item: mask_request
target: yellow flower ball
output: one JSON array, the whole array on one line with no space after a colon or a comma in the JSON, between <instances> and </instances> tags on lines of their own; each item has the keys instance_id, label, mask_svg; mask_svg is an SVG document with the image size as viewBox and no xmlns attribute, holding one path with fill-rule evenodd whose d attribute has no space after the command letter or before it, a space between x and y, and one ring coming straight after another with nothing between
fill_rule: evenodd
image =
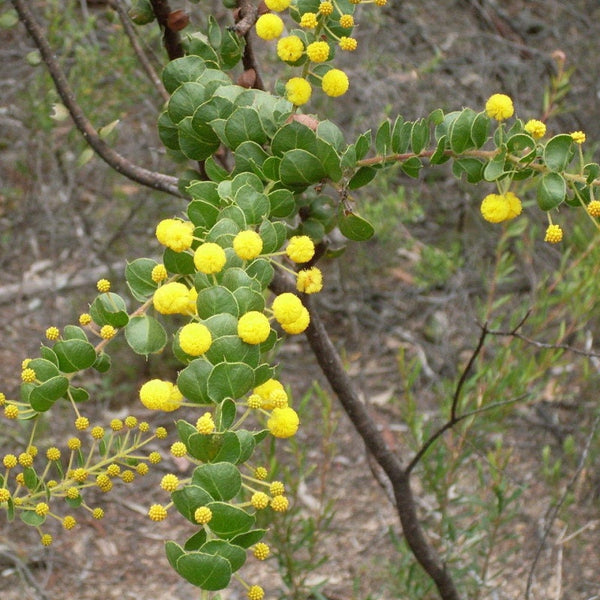
<instances>
[{"instance_id":1,"label":"yellow flower ball","mask_svg":"<svg viewBox=\"0 0 600 600\"><path fill-rule=\"evenodd\" d=\"M209 330L205 325L198 323L191 323L184 326L179 333L179 345L184 352L192 356L201 356L209 349L212 343L212 336Z\"/></svg>"},{"instance_id":2,"label":"yellow flower ball","mask_svg":"<svg viewBox=\"0 0 600 600\"><path fill-rule=\"evenodd\" d=\"M328 16L332 14L334 9L333 4L328 0L324 0L326 1L321 2L318 10L319 14L326 16Z\"/></svg>"},{"instance_id":3,"label":"yellow flower ball","mask_svg":"<svg viewBox=\"0 0 600 600\"><path fill-rule=\"evenodd\" d=\"M344 36L339 39L339 46L341 50L346 51L353 51L357 49L358 43L356 39L354 38Z\"/></svg>"},{"instance_id":4,"label":"yellow flower ball","mask_svg":"<svg viewBox=\"0 0 600 600\"><path fill-rule=\"evenodd\" d=\"M570 134L571 137L575 143L579 144L583 144L586 140L586 136L584 132L580 131L575 131Z\"/></svg>"},{"instance_id":5,"label":"yellow flower ball","mask_svg":"<svg viewBox=\"0 0 600 600\"><path fill-rule=\"evenodd\" d=\"M510 220L520 215L522 211L522 202L514 193L510 192L506 192L504 195L505 200L508 202L509 210L507 220Z\"/></svg>"},{"instance_id":6,"label":"yellow flower ball","mask_svg":"<svg viewBox=\"0 0 600 600\"><path fill-rule=\"evenodd\" d=\"M330 52L330 48L328 43L323 41L319 41L311 43L307 46L306 51L308 58L312 61L318 63L326 61L329 57Z\"/></svg>"},{"instance_id":7,"label":"yellow flower ball","mask_svg":"<svg viewBox=\"0 0 600 600\"><path fill-rule=\"evenodd\" d=\"M153 379L143 384L139 392L139 396L140 400L145 407L151 410L160 410L165 403L169 402L171 395L173 384L170 382L158 379Z\"/></svg>"},{"instance_id":8,"label":"yellow flower ball","mask_svg":"<svg viewBox=\"0 0 600 600\"><path fill-rule=\"evenodd\" d=\"M297 283L296 287L298 291L308 294L317 293L321 291L323 286L322 273L319 268L315 267L308 269L300 270L297 274Z\"/></svg>"},{"instance_id":9,"label":"yellow flower ball","mask_svg":"<svg viewBox=\"0 0 600 600\"><path fill-rule=\"evenodd\" d=\"M547 229L544 240L549 243L555 244L561 242L563 238L563 232L561 226L554 224L550 224Z\"/></svg>"},{"instance_id":10,"label":"yellow flower ball","mask_svg":"<svg viewBox=\"0 0 600 600\"><path fill-rule=\"evenodd\" d=\"M348 14L344 14L340 16L340 18L339 23L341 27L346 28L350 28L354 26L354 20L352 15Z\"/></svg>"},{"instance_id":11,"label":"yellow flower ball","mask_svg":"<svg viewBox=\"0 0 600 600\"><path fill-rule=\"evenodd\" d=\"M265 4L268 9L276 12L280 12L285 10L291 5L291 0L265 0Z\"/></svg>"},{"instance_id":12,"label":"yellow flower ball","mask_svg":"<svg viewBox=\"0 0 600 600\"><path fill-rule=\"evenodd\" d=\"M313 241L307 236L293 236L289 241L286 251L287 256L295 263L305 263L312 259L314 255L315 249Z\"/></svg>"},{"instance_id":13,"label":"yellow flower ball","mask_svg":"<svg viewBox=\"0 0 600 600\"><path fill-rule=\"evenodd\" d=\"M349 80L346 74L342 71L338 69L331 69L322 77L322 89L329 97L338 97L346 93L349 87Z\"/></svg>"},{"instance_id":14,"label":"yellow flower ball","mask_svg":"<svg viewBox=\"0 0 600 600\"><path fill-rule=\"evenodd\" d=\"M543 137L546 133L546 125L541 121L534 119L530 119L524 126L524 130L528 133L535 139L539 139Z\"/></svg>"},{"instance_id":15,"label":"yellow flower ball","mask_svg":"<svg viewBox=\"0 0 600 600\"><path fill-rule=\"evenodd\" d=\"M318 22L316 14L311 12L305 12L301 17L300 22L300 26L304 28L311 29L315 28Z\"/></svg>"},{"instance_id":16,"label":"yellow flower ball","mask_svg":"<svg viewBox=\"0 0 600 600\"><path fill-rule=\"evenodd\" d=\"M194 264L197 270L205 274L214 274L220 272L223 268L226 262L226 254L222 247L215 243L211 242L205 242L196 249L194 256Z\"/></svg>"},{"instance_id":17,"label":"yellow flower ball","mask_svg":"<svg viewBox=\"0 0 600 600\"><path fill-rule=\"evenodd\" d=\"M493 94L487 101L485 106L486 114L491 118L502 121L511 117L514 113L513 103L510 97L504 94Z\"/></svg>"},{"instance_id":18,"label":"yellow flower ball","mask_svg":"<svg viewBox=\"0 0 600 600\"><path fill-rule=\"evenodd\" d=\"M155 231L156 237L160 243L178 253L187 250L192 246L194 226L192 222L185 222L178 219L165 219L158 224Z\"/></svg>"},{"instance_id":19,"label":"yellow flower ball","mask_svg":"<svg viewBox=\"0 0 600 600\"><path fill-rule=\"evenodd\" d=\"M168 275L166 268L163 264L158 264L152 269L151 276L152 280L156 283L159 283L167 279Z\"/></svg>"},{"instance_id":20,"label":"yellow flower ball","mask_svg":"<svg viewBox=\"0 0 600 600\"><path fill-rule=\"evenodd\" d=\"M203 525L209 523L211 520L213 515L211 509L207 507L203 506L196 509L194 513L194 518L197 523Z\"/></svg>"},{"instance_id":21,"label":"yellow flower ball","mask_svg":"<svg viewBox=\"0 0 600 600\"><path fill-rule=\"evenodd\" d=\"M203 435L207 435L213 433L215 429L215 424L211 412L205 412L202 416L198 418L196 424L196 428L199 433Z\"/></svg>"},{"instance_id":22,"label":"yellow flower ball","mask_svg":"<svg viewBox=\"0 0 600 600\"><path fill-rule=\"evenodd\" d=\"M244 260L252 260L259 256L262 251L263 245L262 239L258 233L252 230L238 232L233 241L233 248L238 257L242 258Z\"/></svg>"},{"instance_id":23,"label":"yellow flower ball","mask_svg":"<svg viewBox=\"0 0 600 600\"><path fill-rule=\"evenodd\" d=\"M189 290L183 283L177 282L170 282L158 288L154 294L153 299L153 306L160 314L189 314Z\"/></svg>"},{"instance_id":24,"label":"yellow flower ball","mask_svg":"<svg viewBox=\"0 0 600 600\"><path fill-rule=\"evenodd\" d=\"M312 89L308 81L300 77L293 77L285 84L286 98L296 106L301 106L307 103L310 99L312 93Z\"/></svg>"},{"instance_id":25,"label":"yellow flower ball","mask_svg":"<svg viewBox=\"0 0 600 600\"><path fill-rule=\"evenodd\" d=\"M256 311L250 311L240 317L237 328L238 335L244 342L255 345L266 341L271 331L269 321L263 313Z\"/></svg>"},{"instance_id":26,"label":"yellow flower ball","mask_svg":"<svg viewBox=\"0 0 600 600\"><path fill-rule=\"evenodd\" d=\"M488 194L483 200L480 207L481 214L486 221L493 223L499 223L508 219L510 212L510 207L509 203L503 195L495 194Z\"/></svg>"},{"instance_id":27,"label":"yellow flower ball","mask_svg":"<svg viewBox=\"0 0 600 600\"><path fill-rule=\"evenodd\" d=\"M596 217L600 217L600 201L596 200L591 200L587 206L587 211L590 216Z\"/></svg>"},{"instance_id":28,"label":"yellow flower ball","mask_svg":"<svg viewBox=\"0 0 600 600\"><path fill-rule=\"evenodd\" d=\"M310 316L308 310L303 306L302 312L300 316L296 321L289 323L282 323L281 326L284 331L289 334L299 334L305 331L310 323Z\"/></svg>"},{"instance_id":29,"label":"yellow flower ball","mask_svg":"<svg viewBox=\"0 0 600 600\"><path fill-rule=\"evenodd\" d=\"M304 52L304 45L301 39L295 35L290 35L280 39L277 44L277 54L280 60L287 62L294 62L301 58Z\"/></svg>"},{"instance_id":30,"label":"yellow flower ball","mask_svg":"<svg viewBox=\"0 0 600 600\"><path fill-rule=\"evenodd\" d=\"M280 393L285 393L283 385L277 380L271 378L264 383L254 388L253 393L262 399L261 405L260 407L266 410L270 410L275 408L275 400Z\"/></svg>"},{"instance_id":31,"label":"yellow flower ball","mask_svg":"<svg viewBox=\"0 0 600 600\"><path fill-rule=\"evenodd\" d=\"M302 313L303 305L299 297L294 294L287 292L277 295L272 304L272 309L275 319L281 324L286 324L291 323L299 319Z\"/></svg>"},{"instance_id":32,"label":"yellow flower ball","mask_svg":"<svg viewBox=\"0 0 600 600\"><path fill-rule=\"evenodd\" d=\"M257 34L259 38L269 41L278 38L282 33L284 29L284 24L282 20L279 16L269 13L267 13L259 17L256 23L255 28Z\"/></svg>"},{"instance_id":33,"label":"yellow flower ball","mask_svg":"<svg viewBox=\"0 0 600 600\"><path fill-rule=\"evenodd\" d=\"M172 384L171 392L168 399L164 401L162 405L160 406L160 410L167 412L171 412L180 408L181 404L183 400L183 396L181 392L177 386Z\"/></svg>"}]
</instances>

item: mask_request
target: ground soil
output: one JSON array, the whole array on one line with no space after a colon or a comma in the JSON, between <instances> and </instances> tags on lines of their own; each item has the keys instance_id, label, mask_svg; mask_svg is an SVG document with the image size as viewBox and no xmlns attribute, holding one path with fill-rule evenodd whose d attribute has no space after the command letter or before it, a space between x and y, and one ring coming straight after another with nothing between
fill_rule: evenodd
<instances>
[{"instance_id":1,"label":"ground soil","mask_svg":"<svg viewBox=\"0 0 600 600\"><path fill-rule=\"evenodd\" d=\"M0 264L1 268L0 379L7 397L16 393L22 358L36 355L46 326L71 323L93 297L98 271L124 290L121 265L125 259L157 252L148 241L156 220L182 208L169 199L148 192L113 175L96 160L81 168L74 167L82 147L69 123L52 128L46 119L32 117L36 99L52 93L50 83L22 59L33 47L21 29L0 30ZM362 10L359 32L360 55L345 59L353 84L335 118L349 133L367 130L387 114L418 118L437 108L480 107L492 92L510 93L524 119L540 116L542 92L555 65L552 53L560 49L574 71L562 111L551 123L556 132L584 129L590 139L600 139L599 72L600 7L595 0L571 2L524 0L389 1L383 10ZM400 348L422 361L426 373L417 392L427 417L435 418L434 381L456 376L473 346L474 296L478 294L476 265L468 260L454 274L429 291L415 284L415 244L434 244L447 249L448 235L459 230L459 219L473 217L475 193L446 173L412 182L392 177L389 186L407 185L407 193L425 205L425 218L361 249L350 248L343 266L325 265L328 286L319 302L334 340L381 431L400 453L407 453L406 428L397 400L403 393L397 358ZM165 523L152 524L145 515L148 505L160 497L156 475L99 498L107 516L100 523L83 517L74 532L51 531L56 539L52 553L41 549L37 532L21 524L0 522L0 599L52 600L127 598L177 600L200 595L169 568L163 550L163 539L185 540L189 525L173 513ZM580 474L569 512L550 522L546 516L553 499L551 485L540 476L540 447L556 443L556 432L575 430L592 415L554 406L537 413L535 407L512 415L510 481L523 492L508 532L493 556L498 570L479 586L478 599L522 599L535 556L539 552L531 599L591 600L600 597L600 554L598 548L598 480L591 466ZM334 502L333 519L318 547L330 560L309 573L309 585L325 581L321 594L330 600L402 599L396 578L409 576L392 540L402 538L394 509L377 480L361 442L337 403L329 417L336 425L333 450L322 447L319 400L313 397L297 440L314 470L293 497L299 521L317 518L321 493ZM136 389L146 378L172 372L174 365L133 359L119 347L111 375L94 383L94 399L85 413L96 423L133 412ZM161 102L141 100L120 110L121 127L136 134L120 136L116 143L123 153L155 169L168 170L151 125ZM281 351L282 377L299 400L316 380L328 389L302 338ZM265 585L269 597L290 598L274 560L261 565L253 561L243 573ZM0 425L0 455L24 441L24 431ZM423 493L419 501L420 517L434 529L438 514L435 497ZM116 28L91 1L80 5L99 12L99 46L108 28ZM456 481L460 490L477 489L476 469ZM185 473L186 465L167 459L157 471ZM221 598L235 600L246 597L235 584ZM67 429L48 429L48 442L62 439ZM482 235L476 225L465 233L471 242ZM116 81L108 75L98 84L109 88ZM465 547L464 535L456 533L456 547ZM148 414L154 425L171 423ZM414 484L417 495L424 489L418 476ZM197 12L199 5L173 2ZM488 251L479 241L472 254ZM431 327L442 328L443 335L431 335ZM295 469L293 454L283 462ZM325 482L317 475L322 468L328 473ZM436 598L432 590L418 598ZM276 65L265 64L266 77ZM374 257L380 269L368 267ZM550 415L550 425L539 415Z\"/></svg>"}]
</instances>

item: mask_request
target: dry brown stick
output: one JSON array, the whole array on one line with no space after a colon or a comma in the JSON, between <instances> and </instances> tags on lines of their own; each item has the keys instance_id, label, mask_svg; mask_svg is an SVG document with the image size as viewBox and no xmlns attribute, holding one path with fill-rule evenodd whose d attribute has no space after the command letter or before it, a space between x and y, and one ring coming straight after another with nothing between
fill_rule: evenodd
<instances>
[{"instance_id":1,"label":"dry brown stick","mask_svg":"<svg viewBox=\"0 0 600 600\"><path fill-rule=\"evenodd\" d=\"M256 89L264 90L264 84L260 75L253 48L251 36L252 29L258 17L258 7L249 0L238 0L238 8L234 30L245 38L245 46L242 58L242 62L245 72L253 72L254 76L254 80L252 87Z\"/></svg>"},{"instance_id":2,"label":"dry brown stick","mask_svg":"<svg viewBox=\"0 0 600 600\"><path fill-rule=\"evenodd\" d=\"M143 49L139 41L138 37L124 6L122 0L109 0L109 4L117 13L135 54L143 69L154 86L161 96L164 102L169 102L170 96Z\"/></svg>"},{"instance_id":3,"label":"dry brown stick","mask_svg":"<svg viewBox=\"0 0 600 600\"><path fill-rule=\"evenodd\" d=\"M77 128L91 148L110 166L118 172L132 180L145 186L179 197L184 197L177 187L177 178L153 171L147 169L134 164L106 144L90 122L77 102L75 95L58 63L41 27L37 22L25 0L11 0L14 7L32 39L33 39L52 78L63 103L69 112Z\"/></svg>"},{"instance_id":4,"label":"dry brown stick","mask_svg":"<svg viewBox=\"0 0 600 600\"><path fill-rule=\"evenodd\" d=\"M341 359L326 330L317 310L309 297L304 296L303 300L310 313L310 324L305 333L313 353L320 367L356 430L362 438L368 450L382 468L392 484L397 511L405 538L414 556L434 582L443 600L459 600L459 595L451 576L434 549L425 537L424 532L417 515L416 506L410 483L410 474L389 447L357 394L356 389L345 370ZM293 286L281 272L277 271L270 287L276 293L294 290Z\"/></svg>"},{"instance_id":5,"label":"dry brown stick","mask_svg":"<svg viewBox=\"0 0 600 600\"><path fill-rule=\"evenodd\" d=\"M168 0L150 0L154 14L163 32L163 43L170 61L184 56L184 53L179 32L170 28L169 23L169 17L171 10Z\"/></svg>"}]
</instances>

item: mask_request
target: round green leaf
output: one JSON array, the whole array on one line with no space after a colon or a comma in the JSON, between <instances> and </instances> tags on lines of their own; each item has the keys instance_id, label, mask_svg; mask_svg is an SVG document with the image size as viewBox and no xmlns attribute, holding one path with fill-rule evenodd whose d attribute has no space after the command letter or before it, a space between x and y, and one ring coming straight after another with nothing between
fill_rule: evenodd
<instances>
[{"instance_id":1,"label":"round green leaf","mask_svg":"<svg viewBox=\"0 0 600 600\"><path fill-rule=\"evenodd\" d=\"M242 509L224 502L212 502L207 505L211 510L213 514L212 518L209 524L210 529L221 538L231 538L248 531L255 524L255 518L251 515Z\"/></svg>"},{"instance_id":2,"label":"round green leaf","mask_svg":"<svg viewBox=\"0 0 600 600\"><path fill-rule=\"evenodd\" d=\"M206 68L205 61L198 56L192 55L170 61L166 66L162 74L162 80L167 90L171 95L183 82L194 81L203 73Z\"/></svg>"},{"instance_id":3,"label":"round green leaf","mask_svg":"<svg viewBox=\"0 0 600 600\"><path fill-rule=\"evenodd\" d=\"M86 341L75 339L69 340L62 340L55 343L53 349L57 356L60 370L66 373L73 373L91 367L96 361L97 357L95 349L93 345Z\"/></svg>"},{"instance_id":4,"label":"round green leaf","mask_svg":"<svg viewBox=\"0 0 600 600\"><path fill-rule=\"evenodd\" d=\"M245 563L246 557L246 551L239 546L235 545L223 540L208 540L199 550L204 553L221 556L229 561L233 572L237 571Z\"/></svg>"},{"instance_id":5,"label":"round green leaf","mask_svg":"<svg viewBox=\"0 0 600 600\"><path fill-rule=\"evenodd\" d=\"M200 486L188 484L184 487L176 490L171 494L171 499L179 512L188 520L197 525L194 516L196 509L206 505L214 500L206 490Z\"/></svg>"},{"instance_id":6,"label":"round green leaf","mask_svg":"<svg viewBox=\"0 0 600 600\"><path fill-rule=\"evenodd\" d=\"M560 174L552 172L544 175L539 180L537 188L537 203L542 210L548 211L562 203L566 195L566 183L564 179Z\"/></svg>"},{"instance_id":7,"label":"round green leaf","mask_svg":"<svg viewBox=\"0 0 600 600\"><path fill-rule=\"evenodd\" d=\"M370 239L374 234L374 228L367 220L354 213L350 213L340 212L338 224L340 230L343 235L349 239L356 241L362 241Z\"/></svg>"},{"instance_id":8,"label":"round green leaf","mask_svg":"<svg viewBox=\"0 0 600 600\"><path fill-rule=\"evenodd\" d=\"M544 149L543 157L548 168L554 171L560 171L565 169L573 157L574 152L573 148L574 144L572 137L567 134L559 134L548 141Z\"/></svg>"},{"instance_id":9,"label":"round green leaf","mask_svg":"<svg viewBox=\"0 0 600 600\"><path fill-rule=\"evenodd\" d=\"M254 370L249 365L239 362L230 363L224 362L214 366L214 367L208 378L208 394L211 399L216 402L220 402L225 398L229 397L235 399L240 398L254 386Z\"/></svg>"},{"instance_id":10,"label":"round green leaf","mask_svg":"<svg viewBox=\"0 0 600 600\"><path fill-rule=\"evenodd\" d=\"M108 324L117 328L124 327L127 323L129 319L126 305L122 297L112 292L103 293L96 297L90 308L90 313L95 323L101 326Z\"/></svg>"},{"instance_id":11,"label":"round green leaf","mask_svg":"<svg viewBox=\"0 0 600 600\"><path fill-rule=\"evenodd\" d=\"M125 329L125 337L128 344L135 353L146 356L162 351L167 342L167 335L162 325L153 317L146 315L136 316L131 318Z\"/></svg>"},{"instance_id":12,"label":"round green leaf","mask_svg":"<svg viewBox=\"0 0 600 600\"><path fill-rule=\"evenodd\" d=\"M239 492L241 488L242 479L239 470L233 464L226 462L219 462L217 463L201 465L194 470L192 477L192 484L200 486L209 493L214 500L223 501L228 501L235 497Z\"/></svg>"},{"instance_id":13,"label":"round green leaf","mask_svg":"<svg viewBox=\"0 0 600 600\"><path fill-rule=\"evenodd\" d=\"M208 378L213 369L212 365L204 359L200 358L194 360L184 369L179 374L177 380L177 385L183 396L191 402L199 404L212 404L212 400L208 394L207 387Z\"/></svg>"},{"instance_id":14,"label":"round green leaf","mask_svg":"<svg viewBox=\"0 0 600 600\"><path fill-rule=\"evenodd\" d=\"M139 258L127 264L125 271L125 275L128 286L132 294L136 300L143 302L149 298L154 292L159 285L152 280L152 271L158 262L148 258Z\"/></svg>"},{"instance_id":15,"label":"round green leaf","mask_svg":"<svg viewBox=\"0 0 600 600\"><path fill-rule=\"evenodd\" d=\"M231 578L231 566L227 559L220 556L207 554L196 551L182 554L177 561L175 569L185 580L202 589L214 591L226 588Z\"/></svg>"},{"instance_id":16,"label":"round green leaf","mask_svg":"<svg viewBox=\"0 0 600 600\"><path fill-rule=\"evenodd\" d=\"M215 314L226 313L232 314L236 317L240 315L240 309L233 293L225 287L221 286L213 286L199 291L197 301L198 316L203 319L207 319Z\"/></svg>"},{"instance_id":17,"label":"round green leaf","mask_svg":"<svg viewBox=\"0 0 600 600\"><path fill-rule=\"evenodd\" d=\"M57 400L65 395L69 387L69 381L67 377L61 376L55 376L32 389L29 395L29 402L32 408L38 412L44 412L50 409Z\"/></svg>"}]
</instances>

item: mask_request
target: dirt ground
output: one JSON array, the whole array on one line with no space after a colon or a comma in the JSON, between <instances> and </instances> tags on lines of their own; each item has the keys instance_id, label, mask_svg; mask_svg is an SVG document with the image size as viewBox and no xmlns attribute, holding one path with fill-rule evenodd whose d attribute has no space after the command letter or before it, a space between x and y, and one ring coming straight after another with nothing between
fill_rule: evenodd
<instances>
[{"instance_id":1,"label":"dirt ground","mask_svg":"<svg viewBox=\"0 0 600 600\"><path fill-rule=\"evenodd\" d=\"M0 30L0 388L10 396L16 392L22 358L36 354L46 326L71 323L86 306L99 276L108 276L124 291L122 271L124 260L158 252L149 242L155 222L181 208L175 201L150 193L110 173L97 159L78 169L75 165L83 148L68 121L56 126L32 112L40 98L51 97L49 81L22 59L33 47L21 29ZM446 110L481 106L489 94L499 91L510 94L524 119L540 115L541 92L553 67L551 52L561 49L574 69L564 111L552 122L557 131L585 130L589 139L600 139L600 52L600 6L597 1L477 0L390 0L382 11L363 10L358 33L361 54L345 61L353 84L335 118L349 133L374 127L385 114L417 118L440 106ZM397 361L399 347L422 357L436 377L455 375L474 319L473 288L467 292L461 282L470 281L469 262L439 288L427 294L414 286L414 262L407 253L390 256L390 240L374 239L365 251L351 249L343 266L326 265L328 286L321 300L329 329L377 422L401 453L405 428L397 406L387 401L401 389ZM78 528L69 534L56 531L52 553L41 549L37 533L26 526L0 520L0 600L75 600L126 598L174 600L200 597L197 590L182 580L169 568L163 550L163 539L183 540L190 534L185 521L174 513L165 523L151 524L145 515L149 504L160 495L156 478L146 478L101 498L107 516L102 522L82 519ZM374 480L362 443L336 404L331 417L337 422L334 456L324 459L318 435L319 410L309 411L298 439L309 463L328 468L327 496L334 501L334 516L321 548L331 559L309 575L311 585L326 579L321 596L331 600L390 600L403 598L393 589L395 550L390 538L401 535L393 507ZM546 484L538 478L539 448L553 441L552 431L525 413L514 416L512 481L523 490L510 542L498 551L506 569L481 589L480 599L515 600L522 599L531 565L540 542L550 501ZM531 599L590 600L600 598L599 506L597 473L585 473L574 508L580 532L556 519L540 555ZM398 228L398 246L408 234L420 242L445 244L448 232L457 230L458 206L468 205L473 192L446 173L434 182L398 180L422 200L427 216L409 232ZM85 409L92 420L105 422L129 412L139 383L173 366L129 358L120 348L111 375L94 383L96 401ZM145 99L140 97L117 109L122 129L136 135L121 135L115 143L124 154L151 168L167 171L169 163L159 148L152 124L161 101ZM300 399L316 378L326 387L303 338L282 350L283 378ZM243 574L264 584L270 598L288 598L274 561L258 564L250 561ZM297 510L305 519L315 515L320 479L312 473L296 496ZM25 433L0 426L0 454L4 454ZM424 496L419 506L424 521L436 521L435 499ZM578 427L577 417L567 410L553 414L564 427ZM433 342L427 329L433 320L443 325L446 334ZM425 379L419 391L425 408L432 403L431 383ZM240 585L221 593L222 600L246 598ZM379 259L386 270L364 270L365 255ZM186 468L167 459L159 468L165 472ZM104 73L99 88L117 85L114 75ZM96 10L91 2L68 2L72 9ZM199 4L170 2L198 12ZM94 89L88 91L84 101L93 105ZM59 35L52 43L67 52ZM171 423L149 415L155 425ZM100 18L99 27L118 27ZM266 75L276 66L266 63Z\"/></svg>"}]
</instances>

